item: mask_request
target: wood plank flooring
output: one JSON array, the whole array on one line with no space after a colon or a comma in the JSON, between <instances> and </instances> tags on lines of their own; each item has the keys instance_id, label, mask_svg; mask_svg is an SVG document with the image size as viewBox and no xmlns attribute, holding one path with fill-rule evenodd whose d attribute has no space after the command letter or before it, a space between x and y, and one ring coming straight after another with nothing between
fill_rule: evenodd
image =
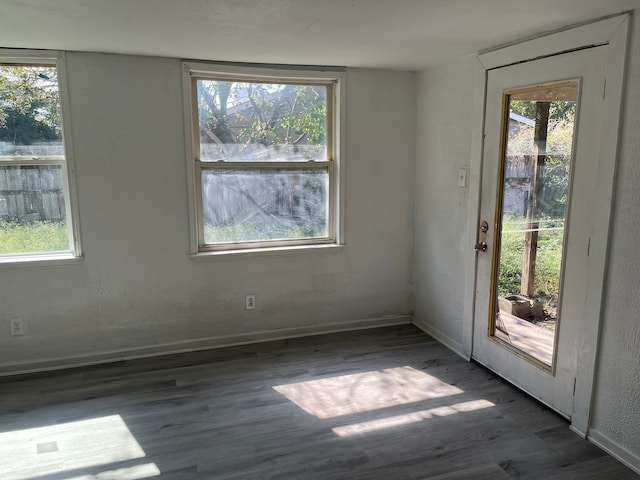
<instances>
[{"instance_id":1,"label":"wood plank flooring","mask_svg":"<svg viewBox=\"0 0 640 480\"><path fill-rule=\"evenodd\" d=\"M513 479L640 479L637 475L593 445L573 434L564 420L480 366L466 362L411 325L311 337L117 363L58 372L0 379L0 478L4 480L29 479L216 479L224 480L251 479L347 479L492 480Z\"/></svg>"}]
</instances>

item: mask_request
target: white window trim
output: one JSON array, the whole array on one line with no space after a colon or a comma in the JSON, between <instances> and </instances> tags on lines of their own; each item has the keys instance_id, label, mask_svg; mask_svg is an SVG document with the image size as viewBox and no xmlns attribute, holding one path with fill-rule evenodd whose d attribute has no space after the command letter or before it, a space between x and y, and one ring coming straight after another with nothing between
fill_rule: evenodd
<instances>
[{"instance_id":1,"label":"white window trim","mask_svg":"<svg viewBox=\"0 0 640 480\"><path fill-rule=\"evenodd\" d=\"M278 66L240 65L183 61L182 65L184 117L186 146L187 180L190 234L189 254L195 258L232 254L278 254L316 252L329 248L335 251L335 247L341 247L344 243L344 170L343 166L345 129L344 115L346 75L342 69L334 68L323 68L313 69L291 66L282 67ZM199 146L199 126L197 120L197 106L194 91L194 79L208 78L222 80L272 81L285 83L318 84L332 84L333 96L330 105L328 100L328 115L332 115L332 129L328 133L330 140L328 160L311 164L317 168L325 166L329 168L329 194L328 237L317 239L298 239L292 240L237 243L202 248L199 243L202 236L200 177L199 161L196 157ZM273 168L278 165L272 161L267 165L259 162L251 162L244 165ZM311 168L307 163L287 163L287 167ZM243 165L239 162L234 162L234 168Z\"/></svg>"},{"instance_id":2,"label":"white window trim","mask_svg":"<svg viewBox=\"0 0 640 480\"><path fill-rule=\"evenodd\" d=\"M0 256L0 266L7 265L29 265L45 263L57 264L69 260L75 260L82 257L82 248L80 240L79 217L77 202L77 190L75 180L75 168L71 128L69 100L69 90L66 72L66 57L64 52L5 49L0 49L0 63L9 64L56 65L58 77L58 88L60 100L62 131L62 139L65 153L64 157L51 157L29 160L4 158L0 160L2 164L16 165L33 164L53 164L61 166L63 179L66 220L70 243L70 251L66 252L36 253L31 253Z\"/></svg>"}]
</instances>

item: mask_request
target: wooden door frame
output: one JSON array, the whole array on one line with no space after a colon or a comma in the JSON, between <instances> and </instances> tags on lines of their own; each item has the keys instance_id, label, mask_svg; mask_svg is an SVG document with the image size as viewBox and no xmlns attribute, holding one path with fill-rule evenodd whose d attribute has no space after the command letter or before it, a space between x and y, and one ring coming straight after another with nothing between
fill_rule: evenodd
<instances>
[{"instance_id":1,"label":"wooden door frame","mask_svg":"<svg viewBox=\"0 0 640 480\"><path fill-rule=\"evenodd\" d=\"M604 67L603 108L604 126L601 135L599 158L612 160L598 163L598 181L587 269L589 273L585 300L583 306L585 314L584 334L579 340L574 400L570 428L581 436L586 437L588 433L597 361L598 343L603 300L614 183L617 160L620 116L623 92L627 41L631 14L624 14L569 28L513 45L479 54L476 58L473 114L472 151L470 161L468 217L466 232L467 243L469 247L466 260L462 350L461 355L470 360L473 356L474 315L475 311L477 255L473 248L476 241L479 222L481 186L483 160L485 107L487 88L487 75L489 70L596 46L606 46L608 50Z\"/></svg>"}]
</instances>

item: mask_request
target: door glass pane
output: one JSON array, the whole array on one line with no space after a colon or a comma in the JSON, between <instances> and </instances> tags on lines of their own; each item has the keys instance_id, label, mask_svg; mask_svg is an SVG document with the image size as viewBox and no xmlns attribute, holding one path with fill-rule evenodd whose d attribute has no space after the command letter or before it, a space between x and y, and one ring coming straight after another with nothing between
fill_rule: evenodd
<instances>
[{"instance_id":1,"label":"door glass pane","mask_svg":"<svg viewBox=\"0 0 640 480\"><path fill-rule=\"evenodd\" d=\"M509 344L529 358L534 358L541 367L550 369L553 365L554 349L559 316L563 247L565 230L578 92L578 82L565 82L561 84L518 90L505 95L505 139L504 155L501 170L501 192L499 204L499 233L495 250L497 256L494 276L493 319L490 330L492 336Z\"/></svg>"}]
</instances>

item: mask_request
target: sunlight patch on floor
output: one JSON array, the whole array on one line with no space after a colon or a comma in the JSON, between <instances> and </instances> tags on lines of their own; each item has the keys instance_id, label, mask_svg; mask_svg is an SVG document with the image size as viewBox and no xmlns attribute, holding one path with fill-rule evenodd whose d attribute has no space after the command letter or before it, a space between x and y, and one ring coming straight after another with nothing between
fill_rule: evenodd
<instances>
[{"instance_id":1,"label":"sunlight patch on floor","mask_svg":"<svg viewBox=\"0 0 640 480\"><path fill-rule=\"evenodd\" d=\"M160 475L160 471L155 463L149 463L131 467L105 471L95 474L83 475L66 479L67 480L140 480Z\"/></svg>"},{"instance_id":2,"label":"sunlight patch on floor","mask_svg":"<svg viewBox=\"0 0 640 480\"><path fill-rule=\"evenodd\" d=\"M414 412L407 414L395 416L354 424L338 427L332 429L336 434L342 437L366 433L373 431L407 425L436 417L441 417L493 407L495 404L486 400L475 400L431 409Z\"/></svg>"},{"instance_id":3,"label":"sunlight patch on floor","mask_svg":"<svg viewBox=\"0 0 640 480\"><path fill-rule=\"evenodd\" d=\"M327 378L277 386L272 387L308 413L322 419L363 412L464 393L461 389L446 383L433 376L409 366Z\"/></svg>"},{"instance_id":4,"label":"sunlight patch on floor","mask_svg":"<svg viewBox=\"0 0 640 480\"><path fill-rule=\"evenodd\" d=\"M4 480L19 480L69 472L80 474L79 470L111 464L145 457L145 453L133 436L120 415L113 415L98 418L48 426L0 433L0 477ZM85 479L101 478L134 480L160 474L154 463L144 469L144 465L127 472L128 468L103 473L102 477L95 475L81 475L76 478ZM146 476L138 476L146 470ZM153 471L157 473L148 474Z\"/></svg>"}]
</instances>

